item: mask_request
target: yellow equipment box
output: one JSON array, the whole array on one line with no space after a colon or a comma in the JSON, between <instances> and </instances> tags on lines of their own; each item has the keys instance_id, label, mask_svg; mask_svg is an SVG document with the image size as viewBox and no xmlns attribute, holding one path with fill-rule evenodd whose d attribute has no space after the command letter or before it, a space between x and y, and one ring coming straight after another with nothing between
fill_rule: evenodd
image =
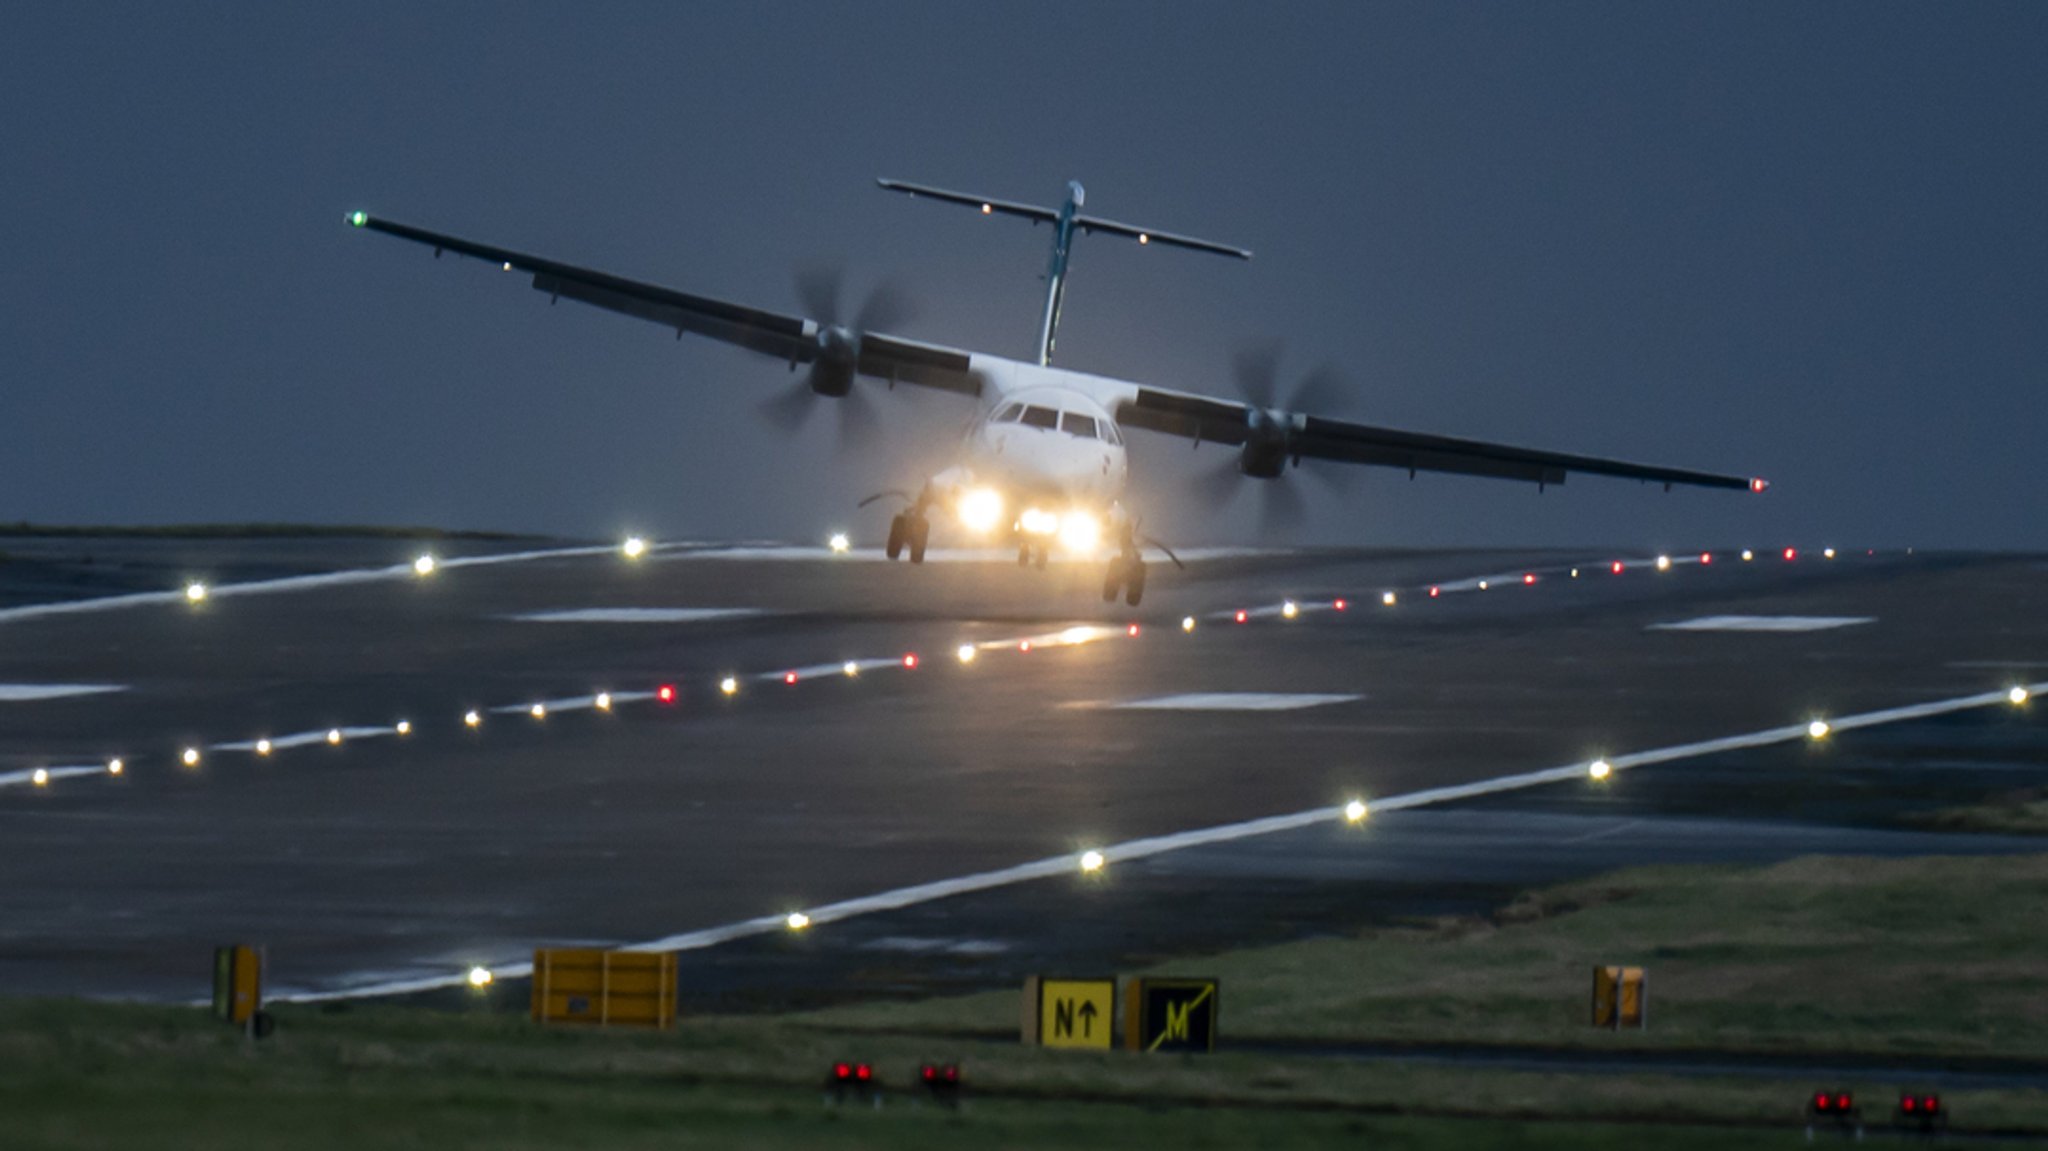
<instances>
[{"instance_id":1,"label":"yellow equipment box","mask_svg":"<svg viewBox=\"0 0 2048 1151\"><path fill-rule=\"evenodd\" d=\"M671 1028L676 1020L677 961L673 953L610 951L594 949L542 949L535 952L531 996L531 1016L536 1022Z\"/></svg>"},{"instance_id":2,"label":"yellow equipment box","mask_svg":"<svg viewBox=\"0 0 2048 1151\"><path fill-rule=\"evenodd\" d=\"M1646 970L1640 967L1596 966L1593 971L1592 1026L1618 1030L1624 1028L1645 1029L1647 1016Z\"/></svg>"}]
</instances>

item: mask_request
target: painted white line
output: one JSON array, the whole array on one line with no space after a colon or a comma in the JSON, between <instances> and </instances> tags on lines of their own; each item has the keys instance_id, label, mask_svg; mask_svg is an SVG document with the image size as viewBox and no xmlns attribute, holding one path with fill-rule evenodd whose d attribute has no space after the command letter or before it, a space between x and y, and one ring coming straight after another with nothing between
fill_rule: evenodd
<instances>
[{"instance_id":1,"label":"painted white line","mask_svg":"<svg viewBox=\"0 0 2048 1151\"><path fill-rule=\"evenodd\" d=\"M1296 710L1356 701L1364 697L1356 694L1308 693L1209 692L1180 694L1115 702L1089 701L1066 704L1065 707L1119 710L1201 711L1242 711L1263 712Z\"/></svg>"},{"instance_id":2,"label":"painted white line","mask_svg":"<svg viewBox=\"0 0 2048 1151\"><path fill-rule=\"evenodd\" d=\"M269 738L269 747L274 752L302 747L327 744L332 734L338 731L344 742L357 739L392 736L398 733L395 726L379 725L375 726L346 726L293 733ZM256 751L258 744L257 739L209 744L206 750L223 752Z\"/></svg>"},{"instance_id":3,"label":"painted white line","mask_svg":"<svg viewBox=\"0 0 2048 1151\"><path fill-rule=\"evenodd\" d=\"M103 774L107 774L106 765L66 765L44 768L0 773L0 786L33 786L36 773L39 769L44 772L46 780L52 782L66 778Z\"/></svg>"},{"instance_id":4,"label":"painted white line","mask_svg":"<svg viewBox=\"0 0 2048 1151\"><path fill-rule=\"evenodd\" d=\"M354 569L209 586L205 595L209 602L224 597L275 594L387 581L419 580L411 559L385 567ZM188 605L186 590L182 589L124 594L73 601L29 605L0 609L0 624L65 615L95 613L140 606L167 604ZM436 571L531 562L539 560L619 554L617 545L594 545L436 559ZM679 543L650 545L650 554L695 546Z\"/></svg>"},{"instance_id":5,"label":"painted white line","mask_svg":"<svg viewBox=\"0 0 2048 1151\"><path fill-rule=\"evenodd\" d=\"M1078 874L1079 853L1036 860L1007 868L936 881L803 910L813 930L822 924L1041 879ZM1341 805L1130 841L1097 849L1111 865L1189 848L1231 842L1347 819ZM1579 763L1371 800L1372 812L1410 809L1587 777L1587 763ZM1615 771L1807 739L1807 726L1801 724L1611 757L1608 761ZM623 946L622 950L645 952L698 950L737 940L788 930L784 912ZM1875 711L1829 720L1836 732L2007 704L2006 692L2000 691ZM360 985L337 991L280 993L274 999L303 1002L382 997L461 987L466 975L458 973ZM491 968L498 976L516 978L531 974L531 963L513 963ZM2048 692L2048 682L2026 685L2032 695Z\"/></svg>"},{"instance_id":6,"label":"painted white line","mask_svg":"<svg viewBox=\"0 0 2048 1151\"><path fill-rule=\"evenodd\" d=\"M1874 617L1714 615L1683 621L1648 625L1646 630L1763 632L1768 633L1796 633L1835 629L1875 622Z\"/></svg>"},{"instance_id":7,"label":"painted white line","mask_svg":"<svg viewBox=\"0 0 2048 1151\"><path fill-rule=\"evenodd\" d=\"M0 702L25 702L128 691L127 685L46 683L40 684L0 684Z\"/></svg>"},{"instance_id":8,"label":"painted white line","mask_svg":"<svg viewBox=\"0 0 2048 1151\"><path fill-rule=\"evenodd\" d=\"M881 548L855 548L838 553L825 546L767 544L746 544L728 546L710 546L674 551L662 558L669 562L702 560L775 561L812 561L881 563L891 562ZM1015 564L1015 548L934 548L927 551L924 563ZM1185 563L1222 559L1296 555L1295 550L1220 546L1192 548L1176 552ZM1101 562L1100 557L1080 557L1062 554L1053 556L1052 564L1095 564Z\"/></svg>"},{"instance_id":9,"label":"painted white line","mask_svg":"<svg viewBox=\"0 0 2048 1151\"><path fill-rule=\"evenodd\" d=\"M498 618L519 622L560 623L639 624L691 623L757 617L768 613L762 609L747 608L618 607L549 610L502 616Z\"/></svg>"}]
</instances>

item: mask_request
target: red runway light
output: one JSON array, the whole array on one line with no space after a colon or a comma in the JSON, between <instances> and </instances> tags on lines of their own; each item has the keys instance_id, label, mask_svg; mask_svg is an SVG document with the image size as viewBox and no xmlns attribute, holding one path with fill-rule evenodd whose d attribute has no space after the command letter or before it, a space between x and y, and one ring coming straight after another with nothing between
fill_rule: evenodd
<instances>
[{"instance_id":1,"label":"red runway light","mask_svg":"<svg viewBox=\"0 0 2048 1151\"><path fill-rule=\"evenodd\" d=\"M856 1066L855 1071L855 1078L861 1081L867 1081L872 1079L872 1070L870 1065L864 1063Z\"/></svg>"},{"instance_id":2,"label":"red runway light","mask_svg":"<svg viewBox=\"0 0 2048 1151\"><path fill-rule=\"evenodd\" d=\"M1020 652L1028 652L1032 650L1032 643L1028 640L1022 640L1019 645Z\"/></svg>"},{"instance_id":3,"label":"red runway light","mask_svg":"<svg viewBox=\"0 0 2048 1151\"><path fill-rule=\"evenodd\" d=\"M1127 626L1127 636L1134 638L1140 636L1140 625L1133 623Z\"/></svg>"},{"instance_id":4,"label":"red runway light","mask_svg":"<svg viewBox=\"0 0 2048 1151\"><path fill-rule=\"evenodd\" d=\"M1524 585L1532 585L1538 580L1534 573L1525 573L1523 580Z\"/></svg>"},{"instance_id":5,"label":"red runway light","mask_svg":"<svg viewBox=\"0 0 2048 1151\"><path fill-rule=\"evenodd\" d=\"M1345 599L1340 598L1333 601L1332 605L1335 610L1341 612L1346 610L1348 605Z\"/></svg>"},{"instance_id":6,"label":"red runway light","mask_svg":"<svg viewBox=\"0 0 2048 1151\"><path fill-rule=\"evenodd\" d=\"M1246 610L1238 610L1235 614L1235 622L1241 624L1246 623L1248 618Z\"/></svg>"},{"instance_id":7,"label":"red runway light","mask_svg":"<svg viewBox=\"0 0 2048 1151\"><path fill-rule=\"evenodd\" d=\"M676 699L676 687L672 684L661 684L656 690L656 697L659 702L665 705L673 704Z\"/></svg>"},{"instance_id":8,"label":"red runway light","mask_svg":"<svg viewBox=\"0 0 2048 1151\"><path fill-rule=\"evenodd\" d=\"M795 671L790 671L785 673L783 679L786 684L793 685L797 683L799 678Z\"/></svg>"},{"instance_id":9,"label":"red runway light","mask_svg":"<svg viewBox=\"0 0 2048 1151\"><path fill-rule=\"evenodd\" d=\"M915 669L918 665L918 656L914 653L907 653L903 658L903 667L910 669Z\"/></svg>"},{"instance_id":10,"label":"red runway light","mask_svg":"<svg viewBox=\"0 0 2048 1151\"><path fill-rule=\"evenodd\" d=\"M1784 549L1783 556L1784 560L1789 562L1795 560L1797 553L1795 548L1788 547Z\"/></svg>"},{"instance_id":11,"label":"red runway light","mask_svg":"<svg viewBox=\"0 0 2048 1151\"><path fill-rule=\"evenodd\" d=\"M835 1079L842 1081L851 1078L851 1068L849 1064L841 1062L834 1065L833 1071L833 1075Z\"/></svg>"},{"instance_id":12,"label":"red runway light","mask_svg":"<svg viewBox=\"0 0 2048 1151\"><path fill-rule=\"evenodd\" d=\"M1428 595L1432 598L1436 598L1440 596L1440 588L1436 586L1429 587Z\"/></svg>"},{"instance_id":13,"label":"red runway light","mask_svg":"<svg viewBox=\"0 0 2048 1151\"><path fill-rule=\"evenodd\" d=\"M1712 563L1712 553L1701 553L1699 560L1702 565L1707 565Z\"/></svg>"},{"instance_id":14,"label":"red runway light","mask_svg":"<svg viewBox=\"0 0 2048 1151\"><path fill-rule=\"evenodd\" d=\"M1618 575L1623 573L1624 569L1624 564L1620 561L1614 561L1611 566L1612 573Z\"/></svg>"}]
</instances>

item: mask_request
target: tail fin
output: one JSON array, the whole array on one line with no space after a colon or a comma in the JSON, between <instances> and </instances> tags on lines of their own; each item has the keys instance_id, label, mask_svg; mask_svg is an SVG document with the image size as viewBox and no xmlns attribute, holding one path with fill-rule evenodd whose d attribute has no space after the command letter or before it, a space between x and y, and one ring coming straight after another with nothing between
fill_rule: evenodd
<instances>
[{"instance_id":1,"label":"tail fin","mask_svg":"<svg viewBox=\"0 0 2048 1151\"><path fill-rule=\"evenodd\" d=\"M1136 240L1140 245L1163 245L1250 260L1252 251L1191 237L1081 214L1086 191L1078 181L1069 181L1067 198L1059 209L983 197L899 181L880 179L876 183L884 189L976 208L984 215L1009 215L1054 224L1051 260L1046 277L1047 288L1038 341L1039 363L1049 363L1053 349L1071 246L1076 230L1086 233L1100 232Z\"/></svg>"}]
</instances>

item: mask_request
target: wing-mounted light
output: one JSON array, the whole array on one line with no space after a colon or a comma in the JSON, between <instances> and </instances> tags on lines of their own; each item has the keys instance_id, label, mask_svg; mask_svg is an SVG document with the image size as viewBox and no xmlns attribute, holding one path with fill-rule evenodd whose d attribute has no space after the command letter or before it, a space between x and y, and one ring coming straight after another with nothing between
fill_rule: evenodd
<instances>
[{"instance_id":1,"label":"wing-mounted light","mask_svg":"<svg viewBox=\"0 0 2048 1151\"><path fill-rule=\"evenodd\" d=\"M1762 478L1752 478L1749 482L1749 490L1754 493L1761 493L1767 490L1770 486L1770 482Z\"/></svg>"}]
</instances>

